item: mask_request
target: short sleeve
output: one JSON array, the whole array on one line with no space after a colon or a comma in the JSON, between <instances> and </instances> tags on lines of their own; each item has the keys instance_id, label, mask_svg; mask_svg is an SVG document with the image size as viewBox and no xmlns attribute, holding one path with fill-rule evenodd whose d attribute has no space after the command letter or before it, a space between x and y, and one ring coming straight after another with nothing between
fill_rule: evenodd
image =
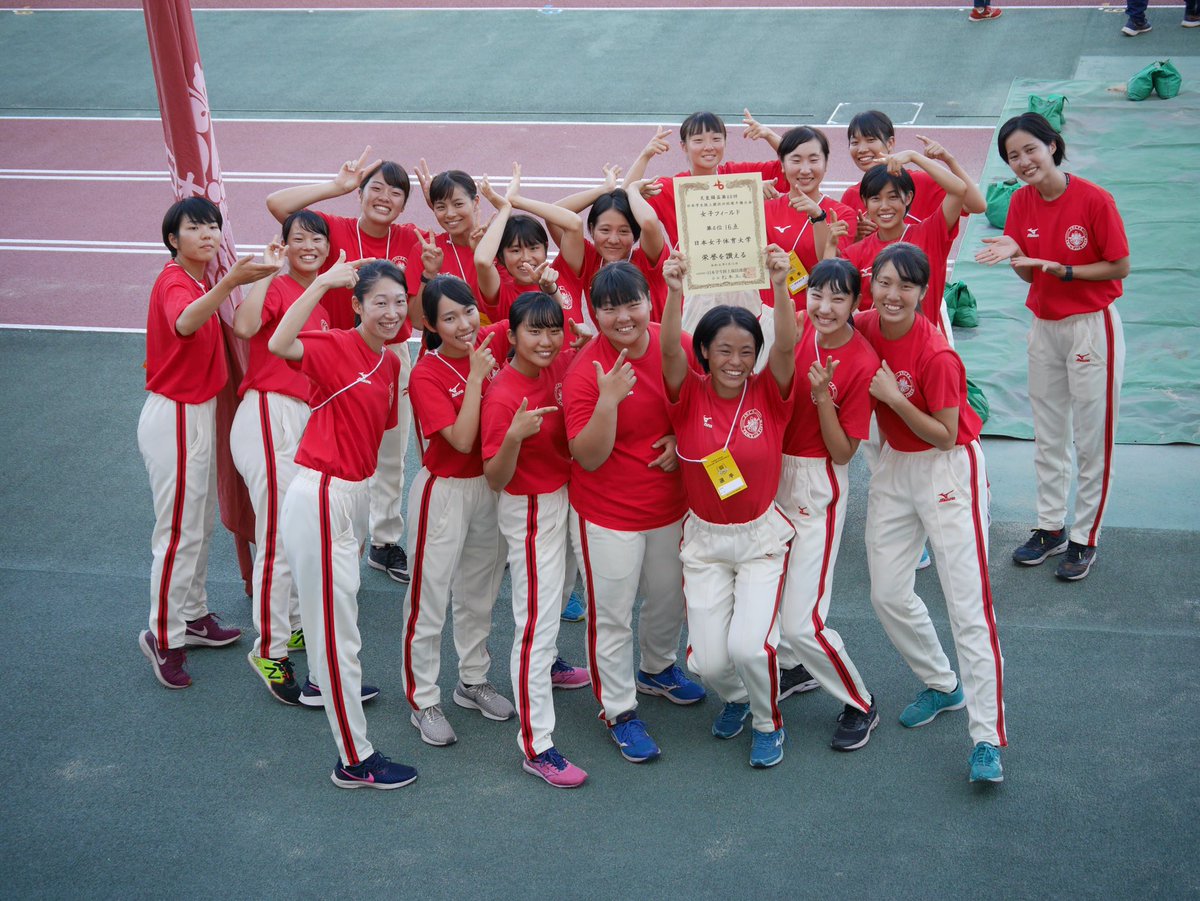
<instances>
[{"instance_id":1,"label":"short sleeve","mask_svg":"<svg viewBox=\"0 0 1200 901\"><path fill-rule=\"evenodd\" d=\"M960 407L964 401L961 392L963 373L963 365L957 355L951 350L945 349L934 354L927 360L921 378L921 390L930 413L953 407Z\"/></svg>"},{"instance_id":2,"label":"short sleeve","mask_svg":"<svg viewBox=\"0 0 1200 901\"><path fill-rule=\"evenodd\" d=\"M563 383L563 399L568 440L572 440L578 436L589 423L597 403L599 391L591 355L586 359L578 359L568 372Z\"/></svg>"},{"instance_id":3,"label":"short sleeve","mask_svg":"<svg viewBox=\"0 0 1200 901\"><path fill-rule=\"evenodd\" d=\"M456 423L458 413L444 387L429 375L428 367L418 367L413 370L409 384L409 395L411 404L422 434L428 437Z\"/></svg>"},{"instance_id":4,"label":"short sleeve","mask_svg":"<svg viewBox=\"0 0 1200 901\"><path fill-rule=\"evenodd\" d=\"M490 393L484 397L482 409L481 437L482 443L482 457L485 461L498 454L516 411L504 399Z\"/></svg>"}]
</instances>

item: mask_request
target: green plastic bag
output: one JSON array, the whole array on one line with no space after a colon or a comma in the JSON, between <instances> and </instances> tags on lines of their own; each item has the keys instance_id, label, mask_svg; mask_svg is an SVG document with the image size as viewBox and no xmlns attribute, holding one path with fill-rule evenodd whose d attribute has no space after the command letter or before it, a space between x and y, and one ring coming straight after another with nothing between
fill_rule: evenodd
<instances>
[{"instance_id":1,"label":"green plastic bag","mask_svg":"<svg viewBox=\"0 0 1200 901\"><path fill-rule=\"evenodd\" d=\"M1064 108L1068 98L1062 95L1052 94L1045 97L1030 95L1027 110L1032 112L1040 114L1046 118L1055 130L1062 132L1064 125Z\"/></svg>"},{"instance_id":2,"label":"green plastic bag","mask_svg":"<svg viewBox=\"0 0 1200 901\"><path fill-rule=\"evenodd\" d=\"M952 325L961 328L976 328L979 322L976 299L966 283L962 281L957 281L947 285L944 294L944 299L947 309L948 317Z\"/></svg>"},{"instance_id":3,"label":"green plastic bag","mask_svg":"<svg viewBox=\"0 0 1200 901\"><path fill-rule=\"evenodd\" d=\"M1169 59L1150 63L1133 75L1129 80L1127 86L1127 94L1130 100L1139 101L1147 99L1152 92L1157 92L1162 99L1171 99L1178 95L1182 85L1182 75Z\"/></svg>"},{"instance_id":4,"label":"green plastic bag","mask_svg":"<svg viewBox=\"0 0 1200 901\"><path fill-rule=\"evenodd\" d=\"M967 379L967 397L969 405L974 409L984 423L988 420L990 413L990 405L981 387L969 377Z\"/></svg>"},{"instance_id":5,"label":"green plastic bag","mask_svg":"<svg viewBox=\"0 0 1200 901\"><path fill-rule=\"evenodd\" d=\"M1003 229L1005 225L1012 194L1020 187L1016 178L989 184L986 191L986 210L985 215L989 223L996 228Z\"/></svg>"},{"instance_id":6,"label":"green plastic bag","mask_svg":"<svg viewBox=\"0 0 1200 901\"><path fill-rule=\"evenodd\" d=\"M1169 59L1159 62L1159 68L1153 76L1154 89L1163 100L1172 99L1178 95L1182 86L1182 77L1179 71Z\"/></svg>"},{"instance_id":7,"label":"green plastic bag","mask_svg":"<svg viewBox=\"0 0 1200 901\"><path fill-rule=\"evenodd\" d=\"M1131 77L1127 84L1127 97L1133 101L1141 101L1147 99L1154 89L1154 75L1160 65L1157 61L1146 66Z\"/></svg>"}]
</instances>

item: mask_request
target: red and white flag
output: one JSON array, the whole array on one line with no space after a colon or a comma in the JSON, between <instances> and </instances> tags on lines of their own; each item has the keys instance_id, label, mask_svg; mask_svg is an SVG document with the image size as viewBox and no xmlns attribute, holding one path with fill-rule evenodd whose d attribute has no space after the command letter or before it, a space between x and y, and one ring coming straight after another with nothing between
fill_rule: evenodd
<instances>
[{"instance_id":1,"label":"red and white flag","mask_svg":"<svg viewBox=\"0 0 1200 901\"><path fill-rule=\"evenodd\" d=\"M204 196L220 208L224 220L223 237L219 253L205 274L210 284L215 284L237 259L205 83L189 0L143 0L143 7L165 141L168 165L176 200L191 196ZM222 522L235 535L243 578L250 594L252 559L248 545L254 541L254 513L244 484L232 462L228 438L237 404L236 387L240 382L249 356L245 343L232 334L231 322L242 292L237 288L219 309L231 379L217 399L218 471L218 496Z\"/></svg>"}]
</instances>

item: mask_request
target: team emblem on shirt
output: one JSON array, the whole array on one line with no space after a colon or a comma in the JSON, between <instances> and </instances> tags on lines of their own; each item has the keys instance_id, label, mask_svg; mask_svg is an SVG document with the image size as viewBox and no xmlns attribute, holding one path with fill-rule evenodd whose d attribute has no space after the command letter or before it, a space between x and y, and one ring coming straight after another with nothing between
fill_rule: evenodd
<instances>
[{"instance_id":1,"label":"team emblem on shirt","mask_svg":"<svg viewBox=\"0 0 1200 901\"><path fill-rule=\"evenodd\" d=\"M573 299L570 293L565 289L560 286L558 289L561 300L560 303L564 310L571 310L573 307Z\"/></svg>"},{"instance_id":2,"label":"team emblem on shirt","mask_svg":"<svg viewBox=\"0 0 1200 901\"><path fill-rule=\"evenodd\" d=\"M905 369L895 373L896 382L901 393L907 398L912 396L915 390L915 384L913 376Z\"/></svg>"},{"instance_id":3,"label":"team emblem on shirt","mask_svg":"<svg viewBox=\"0 0 1200 901\"><path fill-rule=\"evenodd\" d=\"M752 408L743 414L740 421L740 431L746 438L755 439L762 435L764 428L764 421L762 413L756 408Z\"/></svg>"},{"instance_id":4,"label":"team emblem on shirt","mask_svg":"<svg viewBox=\"0 0 1200 901\"><path fill-rule=\"evenodd\" d=\"M836 403L838 395L836 384L831 381L828 386L828 392L831 399ZM810 391L810 399L815 406L818 402L815 393Z\"/></svg>"},{"instance_id":5,"label":"team emblem on shirt","mask_svg":"<svg viewBox=\"0 0 1200 901\"><path fill-rule=\"evenodd\" d=\"M1065 237L1066 244L1069 250L1076 251L1081 251L1088 245L1088 234L1085 227L1078 225L1072 225L1067 229Z\"/></svg>"}]
</instances>

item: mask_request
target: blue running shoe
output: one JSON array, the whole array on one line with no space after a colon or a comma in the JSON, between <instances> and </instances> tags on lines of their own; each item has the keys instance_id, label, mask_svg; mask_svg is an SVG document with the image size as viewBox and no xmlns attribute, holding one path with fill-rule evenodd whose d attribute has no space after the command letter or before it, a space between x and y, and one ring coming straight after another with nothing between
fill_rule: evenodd
<instances>
[{"instance_id":1,"label":"blue running shoe","mask_svg":"<svg viewBox=\"0 0 1200 901\"><path fill-rule=\"evenodd\" d=\"M942 712L960 709L966 705L960 680L954 690L948 693L929 688L924 689L911 704L902 711L899 720L904 727L913 728L927 724Z\"/></svg>"},{"instance_id":2,"label":"blue running shoe","mask_svg":"<svg viewBox=\"0 0 1200 901\"><path fill-rule=\"evenodd\" d=\"M622 756L630 762L639 763L647 762L658 758L662 751L648 734L645 725L636 715L635 711L627 711L619 716L609 728L610 735L619 748Z\"/></svg>"},{"instance_id":3,"label":"blue running shoe","mask_svg":"<svg viewBox=\"0 0 1200 901\"><path fill-rule=\"evenodd\" d=\"M339 760L331 776L333 783L340 788L353 789L357 788L396 789L412 783L417 777L417 771L409 766L393 762L379 752L376 752L356 766L347 766Z\"/></svg>"},{"instance_id":4,"label":"blue running shoe","mask_svg":"<svg viewBox=\"0 0 1200 901\"><path fill-rule=\"evenodd\" d=\"M300 703L311 708L324 708L323 696L320 688L311 682L311 679L307 679L301 691L299 698ZM377 697L380 692L378 687L363 683L361 687L361 701L365 703Z\"/></svg>"},{"instance_id":5,"label":"blue running shoe","mask_svg":"<svg viewBox=\"0 0 1200 901\"><path fill-rule=\"evenodd\" d=\"M678 705L691 705L703 700L706 696L705 689L699 684L687 678L678 665L672 665L660 673L652 675L638 669L636 680L636 690L640 693L660 696Z\"/></svg>"},{"instance_id":6,"label":"blue running shoe","mask_svg":"<svg viewBox=\"0 0 1200 901\"><path fill-rule=\"evenodd\" d=\"M731 739L742 732L744 722L750 714L750 707L748 703L739 703L727 702L720 713L713 722L712 733L715 737L722 739Z\"/></svg>"},{"instance_id":7,"label":"blue running shoe","mask_svg":"<svg viewBox=\"0 0 1200 901\"><path fill-rule=\"evenodd\" d=\"M750 765L755 768L766 768L774 766L783 759L783 748L786 738L786 731L781 728L772 732L765 733L754 731L750 758Z\"/></svg>"},{"instance_id":8,"label":"blue running shoe","mask_svg":"<svg viewBox=\"0 0 1200 901\"><path fill-rule=\"evenodd\" d=\"M970 782L985 782L1000 783L1004 780L999 748L987 742L979 742L974 748L970 758Z\"/></svg>"},{"instance_id":9,"label":"blue running shoe","mask_svg":"<svg viewBox=\"0 0 1200 901\"><path fill-rule=\"evenodd\" d=\"M922 554L916 566L918 571L928 568L932 562L928 547L927 545L922 545Z\"/></svg>"},{"instance_id":10,"label":"blue running shoe","mask_svg":"<svg viewBox=\"0 0 1200 901\"><path fill-rule=\"evenodd\" d=\"M561 619L566 622L581 622L585 617L585 609L583 604L577 593L573 591L561 614Z\"/></svg>"}]
</instances>

